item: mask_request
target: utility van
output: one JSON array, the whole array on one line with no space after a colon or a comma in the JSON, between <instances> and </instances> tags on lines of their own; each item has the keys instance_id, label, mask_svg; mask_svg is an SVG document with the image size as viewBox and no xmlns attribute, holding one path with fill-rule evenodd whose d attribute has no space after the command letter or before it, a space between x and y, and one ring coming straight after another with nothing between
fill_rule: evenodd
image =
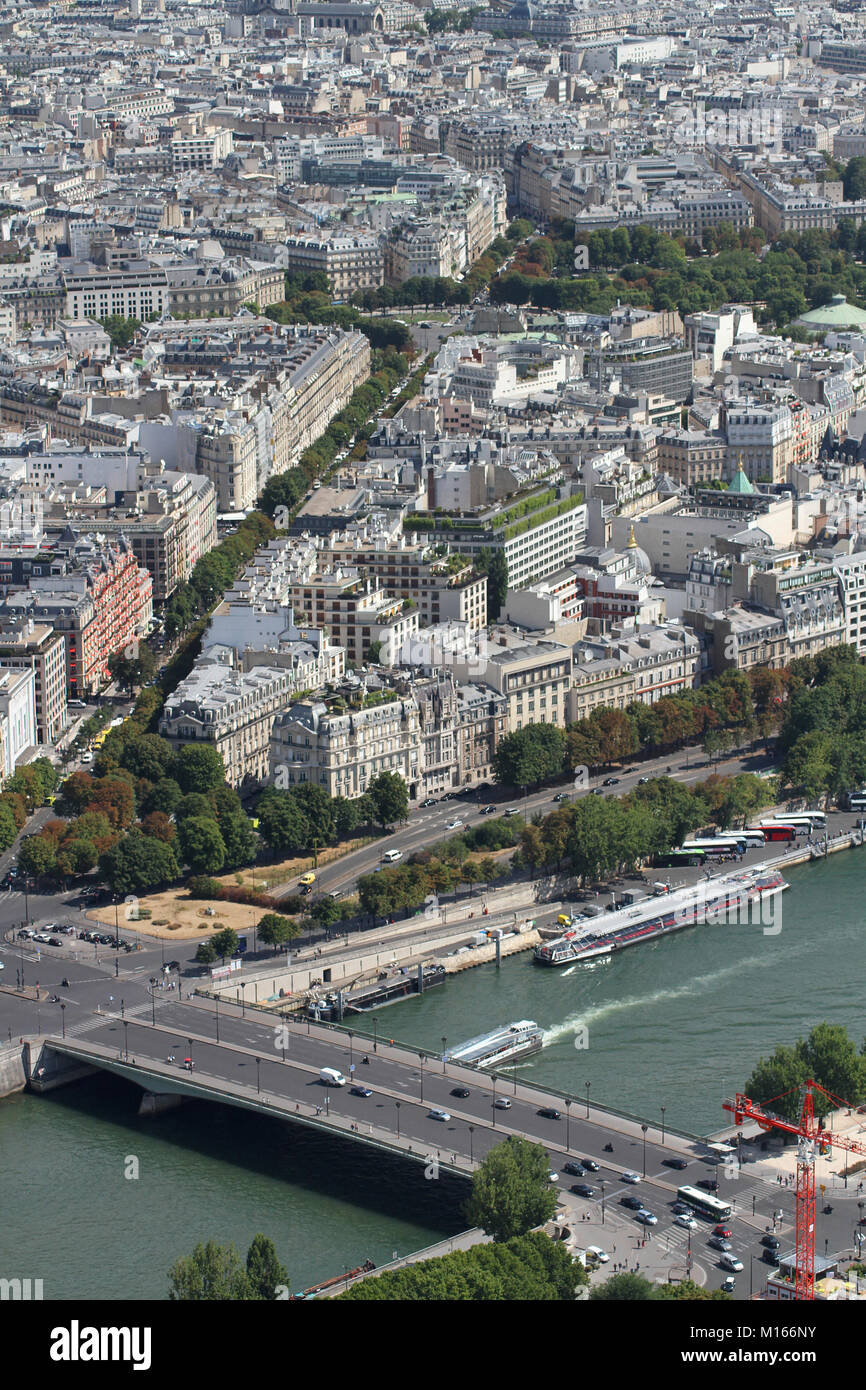
<instances>
[{"instance_id":1,"label":"utility van","mask_svg":"<svg viewBox=\"0 0 866 1390\"><path fill-rule=\"evenodd\" d=\"M383 856L384 863L393 863L399 861L403 856L403 851L396 849L392 849L385 852Z\"/></svg>"},{"instance_id":2,"label":"utility van","mask_svg":"<svg viewBox=\"0 0 866 1390\"><path fill-rule=\"evenodd\" d=\"M332 1068L323 1068L320 1072L320 1080L324 1085L337 1087L341 1087L346 1084L346 1080L340 1071Z\"/></svg>"}]
</instances>

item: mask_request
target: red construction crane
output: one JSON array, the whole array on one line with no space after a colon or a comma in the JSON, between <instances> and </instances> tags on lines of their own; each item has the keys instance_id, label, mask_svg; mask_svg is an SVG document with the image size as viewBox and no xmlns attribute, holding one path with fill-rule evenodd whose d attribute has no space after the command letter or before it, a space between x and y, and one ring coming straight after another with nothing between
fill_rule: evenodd
<instances>
[{"instance_id":1,"label":"red construction crane","mask_svg":"<svg viewBox=\"0 0 866 1390\"><path fill-rule=\"evenodd\" d=\"M833 1145L850 1152L866 1155L866 1145L823 1128L815 1117L813 1094L819 1092L833 1103L831 1108L852 1110L851 1106L812 1080L807 1080L803 1086L786 1092L762 1105L739 1093L733 1101L723 1102L723 1108L733 1113L736 1124L741 1125L744 1119L753 1119L764 1130L777 1129L798 1138L796 1197L796 1298L803 1300L814 1300L815 1196L815 1157L829 1155ZM781 1119L769 1107L795 1092L802 1095L799 1123Z\"/></svg>"}]
</instances>

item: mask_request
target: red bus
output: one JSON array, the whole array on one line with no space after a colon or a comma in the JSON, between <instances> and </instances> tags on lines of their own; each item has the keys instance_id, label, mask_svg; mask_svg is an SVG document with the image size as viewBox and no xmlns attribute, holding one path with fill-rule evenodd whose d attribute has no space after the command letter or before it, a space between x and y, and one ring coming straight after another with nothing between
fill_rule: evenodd
<instances>
[{"instance_id":1,"label":"red bus","mask_svg":"<svg viewBox=\"0 0 866 1390\"><path fill-rule=\"evenodd\" d=\"M765 842L780 841L793 841L796 837L796 828L793 826L773 823L764 825L758 827L763 833L765 838Z\"/></svg>"}]
</instances>

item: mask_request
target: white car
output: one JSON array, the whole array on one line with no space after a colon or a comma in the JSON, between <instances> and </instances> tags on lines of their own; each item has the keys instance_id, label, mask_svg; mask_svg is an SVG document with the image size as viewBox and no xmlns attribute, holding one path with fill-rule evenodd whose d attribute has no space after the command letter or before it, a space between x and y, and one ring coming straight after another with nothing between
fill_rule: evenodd
<instances>
[{"instance_id":1,"label":"white car","mask_svg":"<svg viewBox=\"0 0 866 1390\"><path fill-rule=\"evenodd\" d=\"M451 831L453 831L463 827L464 823L461 819L458 818L448 823L446 828Z\"/></svg>"},{"instance_id":2,"label":"white car","mask_svg":"<svg viewBox=\"0 0 866 1390\"><path fill-rule=\"evenodd\" d=\"M504 813L504 816L507 817L515 816L520 814L520 809L512 807L507 809Z\"/></svg>"},{"instance_id":3,"label":"white car","mask_svg":"<svg viewBox=\"0 0 866 1390\"><path fill-rule=\"evenodd\" d=\"M696 1229L698 1225L696 1219L686 1214L676 1214L673 1219L673 1223L683 1228L690 1230Z\"/></svg>"},{"instance_id":4,"label":"white car","mask_svg":"<svg viewBox=\"0 0 866 1390\"><path fill-rule=\"evenodd\" d=\"M626 1171L621 1174L621 1181L632 1184L636 1184L640 1182L640 1175L632 1171Z\"/></svg>"},{"instance_id":5,"label":"white car","mask_svg":"<svg viewBox=\"0 0 866 1390\"><path fill-rule=\"evenodd\" d=\"M744 1266L742 1262L733 1255L729 1253L724 1253L720 1256L719 1263L722 1268L738 1273L743 1271Z\"/></svg>"},{"instance_id":6,"label":"white car","mask_svg":"<svg viewBox=\"0 0 866 1390\"><path fill-rule=\"evenodd\" d=\"M610 1257L607 1252L599 1247L593 1246L586 1247L586 1255L591 1258L602 1264L609 1262Z\"/></svg>"},{"instance_id":7,"label":"white car","mask_svg":"<svg viewBox=\"0 0 866 1390\"><path fill-rule=\"evenodd\" d=\"M512 1101L505 1097L497 1097L494 1103L494 1108L505 1110L512 1108Z\"/></svg>"},{"instance_id":8,"label":"white car","mask_svg":"<svg viewBox=\"0 0 866 1390\"><path fill-rule=\"evenodd\" d=\"M88 751L81 755L80 760L82 764L88 764L93 762L94 758L93 753Z\"/></svg>"},{"instance_id":9,"label":"white car","mask_svg":"<svg viewBox=\"0 0 866 1390\"><path fill-rule=\"evenodd\" d=\"M446 1122L450 1121L451 1117L450 1113L441 1109L431 1109L428 1113L428 1117L442 1122Z\"/></svg>"}]
</instances>

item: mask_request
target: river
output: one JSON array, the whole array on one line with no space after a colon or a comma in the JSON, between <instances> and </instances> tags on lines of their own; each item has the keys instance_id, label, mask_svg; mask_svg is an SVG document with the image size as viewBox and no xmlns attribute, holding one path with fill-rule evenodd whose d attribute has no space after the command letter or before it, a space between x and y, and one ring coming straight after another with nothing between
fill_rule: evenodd
<instances>
[{"instance_id":1,"label":"river","mask_svg":"<svg viewBox=\"0 0 866 1390\"><path fill-rule=\"evenodd\" d=\"M234 1241L242 1253L257 1230L272 1236L295 1290L371 1258L378 1264L462 1229L459 1185L428 1184L415 1167L275 1121L198 1103L149 1121L136 1118L138 1091L104 1076L43 1097L19 1095L0 1102L0 1166L6 1191L0 1242L3 1275L44 1279L46 1298L165 1298L169 1265L201 1240ZM766 933L759 922L704 925L597 964L558 971L534 966L529 955L465 972L422 997L379 1011L378 1033L438 1051L499 1023L533 1018L545 1028L545 1048L519 1066L522 1076L586 1098L611 1105L661 1123L695 1132L708 1133L728 1122L721 1101L743 1084L756 1061L824 1020L844 1023L859 1044L866 1032L866 912L864 908L864 849L786 871L791 890L774 900L775 921ZM129 1156L138 1158L138 1178L123 1177Z\"/></svg>"}]
</instances>

